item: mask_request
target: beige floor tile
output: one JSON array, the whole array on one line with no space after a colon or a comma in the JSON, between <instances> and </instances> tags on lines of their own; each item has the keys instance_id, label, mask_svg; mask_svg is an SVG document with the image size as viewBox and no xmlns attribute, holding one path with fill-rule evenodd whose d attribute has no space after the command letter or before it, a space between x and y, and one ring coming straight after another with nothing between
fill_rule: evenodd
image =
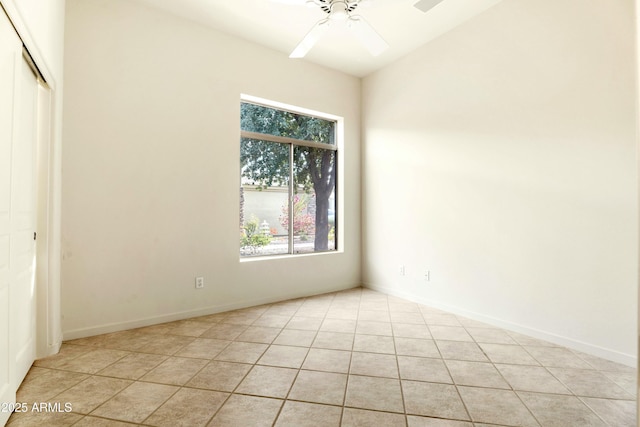
<instances>
[{"instance_id":1,"label":"beige floor tile","mask_svg":"<svg viewBox=\"0 0 640 427\"><path fill-rule=\"evenodd\" d=\"M77 427L131 427L132 424L125 422L101 418L90 416L86 416L72 426Z\"/></svg>"},{"instance_id":2,"label":"beige floor tile","mask_svg":"<svg viewBox=\"0 0 640 427\"><path fill-rule=\"evenodd\" d=\"M118 394L92 412L91 415L120 420L140 423L150 415L177 391L178 387L161 384L156 384L140 382L135 382Z\"/></svg>"},{"instance_id":3,"label":"beige floor tile","mask_svg":"<svg viewBox=\"0 0 640 427\"><path fill-rule=\"evenodd\" d=\"M237 427L241 426L264 427L271 427L277 416L284 401L275 399L251 396L237 395L232 395L230 397L208 425L210 427Z\"/></svg>"},{"instance_id":4,"label":"beige floor tile","mask_svg":"<svg viewBox=\"0 0 640 427\"><path fill-rule=\"evenodd\" d=\"M593 398L581 398L582 401L611 426L622 427L637 427L636 420L636 402L628 400L617 400Z\"/></svg>"},{"instance_id":5,"label":"beige floor tile","mask_svg":"<svg viewBox=\"0 0 640 427\"><path fill-rule=\"evenodd\" d=\"M189 381L185 386L228 392L232 392L243 379L250 370L252 365L246 364L217 361L213 361L208 364Z\"/></svg>"},{"instance_id":6,"label":"beige floor tile","mask_svg":"<svg viewBox=\"0 0 640 427\"><path fill-rule=\"evenodd\" d=\"M285 329L291 329L313 331L317 331L322 323L322 318L315 317L293 316L290 321L286 324Z\"/></svg>"},{"instance_id":7,"label":"beige floor tile","mask_svg":"<svg viewBox=\"0 0 640 427\"><path fill-rule=\"evenodd\" d=\"M240 384L235 391L237 393L248 394L266 397L282 398L286 398L298 373L298 369L294 369L255 365Z\"/></svg>"},{"instance_id":8,"label":"beige floor tile","mask_svg":"<svg viewBox=\"0 0 640 427\"><path fill-rule=\"evenodd\" d=\"M356 324L355 320L329 319L325 319L322 324L319 330L325 332L353 333L355 332Z\"/></svg>"},{"instance_id":9,"label":"beige floor tile","mask_svg":"<svg viewBox=\"0 0 640 427\"><path fill-rule=\"evenodd\" d=\"M514 390L561 394L571 394L569 390L561 383L544 367L519 365L507 365L495 364L496 367Z\"/></svg>"},{"instance_id":10,"label":"beige floor tile","mask_svg":"<svg viewBox=\"0 0 640 427\"><path fill-rule=\"evenodd\" d=\"M398 367L395 355L387 354L366 353L354 352L352 354L350 373L354 375L360 375L393 378L399 378Z\"/></svg>"},{"instance_id":11,"label":"beige floor tile","mask_svg":"<svg viewBox=\"0 0 640 427\"><path fill-rule=\"evenodd\" d=\"M601 371L604 375L626 391L631 396L635 397L637 393L637 376L635 373L619 372Z\"/></svg>"},{"instance_id":12,"label":"beige floor tile","mask_svg":"<svg viewBox=\"0 0 640 427\"><path fill-rule=\"evenodd\" d=\"M391 323L386 322L374 321L358 320L356 327L356 334L378 335L390 337L393 335L391 325Z\"/></svg>"},{"instance_id":13,"label":"beige floor tile","mask_svg":"<svg viewBox=\"0 0 640 427\"><path fill-rule=\"evenodd\" d=\"M109 366L96 373L100 375L119 378L136 380L138 379L167 359L169 356L139 353L131 353Z\"/></svg>"},{"instance_id":14,"label":"beige floor tile","mask_svg":"<svg viewBox=\"0 0 640 427\"><path fill-rule=\"evenodd\" d=\"M444 363L441 359L429 358L423 358L407 356L397 356L400 374L400 377L404 380L424 381L453 384L453 381Z\"/></svg>"},{"instance_id":15,"label":"beige floor tile","mask_svg":"<svg viewBox=\"0 0 640 427\"><path fill-rule=\"evenodd\" d=\"M93 344L100 347L128 351L138 351L148 344L154 342L152 341L158 337L151 334L138 332L140 330L127 330L129 331L124 331L98 336Z\"/></svg>"},{"instance_id":16,"label":"beige floor tile","mask_svg":"<svg viewBox=\"0 0 640 427\"><path fill-rule=\"evenodd\" d=\"M271 344L275 339L281 331L281 328L275 328L259 326L250 326L235 339L238 341L260 343Z\"/></svg>"},{"instance_id":17,"label":"beige floor tile","mask_svg":"<svg viewBox=\"0 0 640 427\"><path fill-rule=\"evenodd\" d=\"M411 415L407 417L408 427L471 427L475 426L470 422L451 420L440 419L425 417L421 417ZM501 427L499 426L492 426L495 427Z\"/></svg>"},{"instance_id":18,"label":"beige floor tile","mask_svg":"<svg viewBox=\"0 0 640 427\"><path fill-rule=\"evenodd\" d=\"M570 350L588 363L594 368L602 371L623 372L634 374L637 372L636 366L632 367L619 363L583 353L575 350Z\"/></svg>"},{"instance_id":19,"label":"beige floor tile","mask_svg":"<svg viewBox=\"0 0 640 427\"><path fill-rule=\"evenodd\" d=\"M281 316L290 318L295 315L300 305L282 305L274 304L260 317L271 316Z\"/></svg>"},{"instance_id":20,"label":"beige floor tile","mask_svg":"<svg viewBox=\"0 0 640 427\"><path fill-rule=\"evenodd\" d=\"M491 328L494 327L484 322L478 320L472 319L462 316L457 316L460 323L463 327L467 328L471 327L472 328Z\"/></svg>"},{"instance_id":21,"label":"beige floor tile","mask_svg":"<svg viewBox=\"0 0 640 427\"><path fill-rule=\"evenodd\" d=\"M229 394L215 391L201 390L186 388L182 388L177 392L144 421L145 424L161 427L197 427L206 425L229 396Z\"/></svg>"},{"instance_id":22,"label":"beige floor tile","mask_svg":"<svg viewBox=\"0 0 640 427\"><path fill-rule=\"evenodd\" d=\"M68 403L71 404L71 408L74 413L87 414L130 385L132 381L128 380L95 376L92 376L59 394L50 400L53 402L59 402L63 406Z\"/></svg>"},{"instance_id":23,"label":"beige floor tile","mask_svg":"<svg viewBox=\"0 0 640 427\"><path fill-rule=\"evenodd\" d=\"M172 355L174 354L195 340L195 338L183 336L165 335L161 335L157 336L154 336L152 341L145 343L143 347L140 351L142 352L155 354Z\"/></svg>"},{"instance_id":24,"label":"beige floor tile","mask_svg":"<svg viewBox=\"0 0 640 427\"><path fill-rule=\"evenodd\" d=\"M420 312L397 312L391 311L390 315L392 323L401 323L421 325L425 325L425 321L423 317Z\"/></svg>"},{"instance_id":25,"label":"beige floor tile","mask_svg":"<svg viewBox=\"0 0 640 427\"><path fill-rule=\"evenodd\" d=\"M527 352L520 346L516 345L495 344L487 343L478 344L493 363L530 365L539 366L539 363Z\"/></svg>"},{"instance_id":26,"label":"beige floor tile","mask_svg":"<svg viewBox=\"0 0 640 427\"><path fill-rule=\"evenodd\" d=\"M344 400L345 391L347 380L347 375L343 374L301 370L298 375L288 397L290 399L316 403L320 403L332 405L342 405Z\"/></svg>"},{"instance_id":27,"label":"beige floor tile","mask_svg":"<svg viewBox=\"0 0 640 427\"><path fill-rule=\"evenodd\" d=\"M102 349L98 348L63 363L57 366L57 369L65 370L84 373L93 374L116 362L129 354L128 352L118 350Z\"/></svg>"},{"instance_id":28,"label":"beige floor tile","mask_svg":"<svg viewBox=\"0 0 640 427\"><path fill-rule=\"evenodd\" d=\"M10 427L71 425L105 427L120 427L142 422L148 426L249 425L283 426L332 425L354 426L467 427L561 426L605 425L620 427L635 426L636 369L483 323L367 289L355 289L254 307L64 342L60 354L36 361L20 388L16 400L27 402L71 403L75 413L29 413L12 415Z\"/></svg>"},{"instance_id":29,"label":"beige floor tile","mask_svg":"<svg viewBox=\"0 0 640 427\"><path fill-rule=\"evenodd\" d=\"M505 331L500 329L492 328L485 328L467 327L466 330L473 338L477 342L487 343L506 344L517 344L513 338Z\"/></svg>"},{"instance_id":30,"label":"beige floor tile","mask_svg":"<svg viewBox=\"0 0 640 427\"><path fill-rule=\"evenodd\" d=\"M353 309L347 308L338 308L332 307L327 311L326 316L327 319L331 319L354 320L358 320L358 308Z\"/></svg>"},{"instance_id":31,"label":"beige floor tile","mask_svg":"<svg viewBox=\"0 0 640 427\"><path fill-rule=\"evenodd\" d=\"M211 325L209 322L204 322L193 319L187 319L170 323L169 326L168 334L194 337L198 337L203 333L210 329Z\"/></svg>"},{"instance_id":32,"label":"beige floor tile","mask_svg":"<svg viewBox=\"0 0 640 427\"><path fill-rule=\"evenodd\" d=\"M220 323L223 324L243 326L248 326L255 322L261 315L257 313L235 313L231 314L222 319Z\"/></svg>"},{"instance_id":33,"label":"beige floor tile","mask_svg":"<svg viewBox=\"0 0 640 427\"><path fill-rule=\"evenodd\" d=\"M308 348L302 347L289 346L271 345L264 353L257 363L261 365L264 365L293 368L300 368L309 350Z\"/></svg>"},{"instance_id":34,"label":"beige floor tile","mask_svg":"<svg viewBox=\"0 0 640 427\"><path fill-rule=\"evenodd\" d=\"M389 312L388 305L389 304L385 301L374 301L376 300L369 301L363 300L360 305L360 310L377 311L384 311Z\"/></svg>"},{"instance_id":35,"label":"beige floor tile","mask_svg":"<svg viewBox=\"0 0 640 427\"><path fill-rule=\"evenodd\" d=\"M379 378L362 376L350 375L348 382L347 391L345 399L345 406L364 409L404 413L404 408L401 389L399 380L387 378Z\"/></svg>"},{"instance_id":36,"label":"beige floor tile","mask_svg":"<svg viewBox=\"0 0 640 427\"><path fill-rule=\"evenodd\" d=\"M396 427L406 427L405 415L394 413L389 413L352 408L344 408L341 427L369 427L373 426Z\"/></svg>"},{"instance_id":37,"label":"beige floor tile","mask_svg":"<svg viewBox=\"0 0 640 427\"><path fill-rule=\"evenodd\" d=\"M303 369L321 371L341 373L348 373L351 360L351 352L339 350L322 349L312 348L309 351L302 367Z\"/></svg>"},{"instance_id":38,"label":"beige floor tile","mask_svg":"<svg viewBox=\"0 0 640 427\"><path fill-rule=\"evenodd\" d=\"M490 423L502 425L529 427L539 426L537 422L515 393L511 391L486 388L466 387L458 387L458 390L471 417L474 422Z\"/></svg>"},{"instance_id":39,"label":"beige floor tile","mask_svg":"<svg viewBox=\"0 0 640 427\"><path fill-rule=\"evenodd\" d=\"M345 350L352 351L355 334L351 333L323 332L322 331L317 333L317 335L311 347L330 349Z\"/></svg>"},{"instance_id":40,"label":"beige floor tile","mask_svg":"<svg viewBox=\"0 0 640 427\"><path fill-rule=\"evenodd\" d=\"M417 415L440 418L447 418L457 420L469 420L469 417L454 385L440 384L424 382L408 381L402 380L402 386L406 410L407 414Z\"/></svg>"},{"instance_id":41,"label":"beige floor tile","mask_svg":"<svg viewBox=\"0 0 640 427\"><path fill-rule=\"evenodd\" d=\"M184 385L194 376L207 364L207 360L175 357L171 357L150 371L141 378L142 381L154 382L158 383L174 385Z\"/></svg>"},{"instance_id":42,"label":"beige floor tile","mask_svg":"<svg viewBox=\"0 0 640 427\"><path fill-rule=\"evenodd\" d=\"M473 339L467 332L463 327L452 326L436 325L429 325L429 328L432 335L436 340L462 341L467 342L473 342Z\"/></svg>"},{"instance_id":43,"label":"beige floor tile","mask_svg":"<svg viewBox=\"0 0 640 427\"><path fill-rule=\"evenodd\" d=\"M90 377L86 374L74 372L54 370L36 367L31 369L17 391L16 401L29 403L47 401L67 389Z\"/></svg>"},{"instance_id":44,"label":"beige floor tile","mask_svg":"<svg viewBox=\"0 0 640 427\"><path fill-rule=\"evenodd\" d=\"M600 372L592 370L565 368L548 368L550 372L572 391L577 396L622 399L632 399L633 397L628 393Z\"/></svg>"},{"instance_id":45,"label":"beige floor tile","mask_svg":"<svg viewBox=\"0 0 640 427\"><path fill-rule=\"evenodd\" d=\"M184 347L174 355L176 356L206 359L212 359L215 357L231 343L231 341L208 338L196 338L194 341Z\"/></svg>"},{"instance_id":46,"label":"beige floor tile","mask_svg":"<svg viewBox=\"0 0 640 427\"><path fill-rule=\"evenodd\" d=\"M398 323L394 322L392 325L393 335L396 337L412 338L423 339L431 339L432 337L427 326L424 324L416 324Z\"/></svg>"},{"instance_id":47,"label":"beige floor tile","mask_svg":"<svg viewBox=\"0 0 640 427\"><path fill-rule=\"evenodd\" d=\"M444 360L463 360L472 361L489 362L489 360L479 346L475 343L454 341L439 340L435 342Z\"/></svg>"},{"instance_id":48,"label":"beige floor tile","mask_svg":"<svg viewBox=\"0 0 640 427\"><path fill-rule=\"evenodd\" d=\"M224 323L220 323L214 325L204 333L199 336L202 338L215 338L215 339L232 341L248 328L248 325L241 325Z\"/></svg>"},{"instance_id":49,"label":"beige floor tile","mask_svg":"<svg viewBox=\"0 0 640 427\"><path fill-rule=\"evenodd\" d=\"M425 321L430 328L433 326L449 326L460 327L461 325L457 317L453 314L442 312L438 312L428 311L422 310L422 314Z\"/></svg>"},{"instance_id":50,"label":"beige floor tile","mask_svg":"<svg viewBox=\"0 0 640 427\"><path fill-rule=\"evenodd\" d=\"M456 384L461 385L497 388L510 389L509 385L495 367L490 363L466 361L446 361L446 364L453 379Z\"/></svg>"},{"instance_id":51,"label":"beige floor tile","mask_svg":"<svg viewBox=\"0 0 640 427\"><path fill-rule=\"evenodd\" d=\"M411 302L399 297L389 296L388 303L389 301L389 309L391 313L420 313L420 306L416 303Z\"/></svg>"},{"instance_id":52,"label":"beige floor tile","mask_svg":"<svg viewBox=\"0 0 640 427\"><path fill-rule=\"evenodd\" d=\"M67 362L91 351L93 349L89 346L66 344L66 343L61 346L59 353L45 358L39 359L34 362L34 366L42 367L55 368Z\"/></svg>"},{"instance_id":53,"label":"beige floor tile","mask_svg":"<svg viewBox=\"0 0 640 427\"><path fill-rule=\"evenodd\" d=\"M341 418L342 407L316 404L303 402L287 401L284 405L274 427L339 427Z\"/></svg>"},{"instance_id":54,"label":"beige floor tile","mask_svg":"<svg viewBox=\"0 0 640 427\"><path fill-rule=\"evenodd\" d=\"M255 363L262 355L269 346L265 344L237 342L233 342L216 356L215 360L245 363Z\"/></svg>"},{"instance_id":55,"label":"beige floor tile","mask_svg":"<svg viewBox=\"0 0 640 427\"><path fill-rule=\"evenodd\" d=\"M353 347L353 351L366 352L378 353L395 354L396 350L393 337L391 336L367 335L356 334L355 337Z\"/></svg>"},{"instance_id":56,"label":"beige floor tile","mask_svg":"<svg viewBox=\"0 0 640 427\"><path fill-rule=\"evenodd\" d=\"M556 344L526 335L511 331L506 331L507 334L512 338L520 345L535 346L558 347Z\"/></svg>"},{"instance_id":57,"label":"beige floor tile","mask_svg":"<svg viewBox=\"0 0 640 427\"><path fill-rule=\"evenodd\" d=\"M358 315L358 322L364 321L387 322L391 322L391 318L388 311L372 310L359 310Z\"/></svg>"},{"instance_id":58,"label":"beige floor tile","mask_svg":"<svg viewBox=\"0 0 640 427\"><path fill-rule=\"evenodd\" d=\"M399 355L410 356L439 358L440 354L434 340L429 340L410 338L396 337L395 340L396 353Z\"/></svg>"},{"instance_id":59,"label":"beige floor tile","mask_svg":"<svg viewBox=\"0 0 640 427\"><path fill-rule=\"evenodd\" d=\"M542 365L548 367L576 368L579 369L591 369L593 367L568 349L556 347L524 346L524 349L530 354Z\"/></svg>"},{"instance_id":60,"label":"beige floor tile","mask_svg":"<svg viewBox=\"0 0 640 427\"><path fill-rule=\"evenodd\" d=\"M307 307L303 306L296 312L295 316L300 317L313 318L320 319L320 324L325 317L329 307L325 306L317 306L319 307L311 306Z\"/></svg>"},{"instance_id":61,"label":"beige floor tile","mask_svg":"<svg viewBox=\"0 0 640 427\"><path fill-rule=\"evenodd\" d=\"M273 344L280 345L296 346L307 347L311 346L316 336L316 332L314 331L304 330L288 329L284 328L273 342Z\"/></svg>"},{"instance_id":62,"label":"beige floor tile","mask_svg":"<svg viewBox=\"0 0 640 427\"><path fill-rule=\"evenodd\" d=\"M526 392L518 392L518 394L527 407L530 409L543 427L560 427L573 426L588 427L605 426L606 424L592 411L577 398L573 396L568 396L548 394L542 394Z\"/></svg>"},{"instance_id":63,"label":"beige floor tile","mask_svg":"<svg viewBox=\"0 0 640 427\"><path fill-rule=\"evenodd\" d=\"M14 427L63 427L70 426L82 419L82 415L73 413L41 412L36 412L31 411L24 413L13 413L8 422L7 426Z\"/></svg>"},{"instance_id":64,"label":"beige floor tile","mask_svg":"<svg viewBox=\"0 0 640 427\"><path fill-rule=\"evenodd\" d=\"M289 321L290 321L292 316L286 315L282 315L272 314L274 315L265 314L256 320L252 325L255 326L260 326L276 328L284 328Z\"/></svg>"}]
</instances>

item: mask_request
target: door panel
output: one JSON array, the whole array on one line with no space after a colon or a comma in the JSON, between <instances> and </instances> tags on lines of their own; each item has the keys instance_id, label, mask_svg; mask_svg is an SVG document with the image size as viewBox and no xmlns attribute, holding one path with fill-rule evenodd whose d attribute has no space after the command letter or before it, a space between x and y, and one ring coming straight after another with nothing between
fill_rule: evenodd
<instances>
[{"instance_id":1,"label":"door panel","mask_svg":"<svg viewBox=\"0 0 640 427\"><path fill-rule=\"evenodd\" d=\"M36 211L36 187L37 97L38 83L28 64L22 57L22 44L8 19L0 8L0 403L15 403L16 391L35 358L35 245L34 238ZM0 411L0 426L6 422L10 413Z\"/></svg>"},{"instance_id":2,"label":"door panel","mask_svg":"<svg viewBox=\"0 0 640 427\"><path fill-rule=\"evenodd\" d=\"M14 360L16 365L16 373L15 382L16 386L21 382L35 359L35 243L34 238L36 214L36 198L35 175L37 120L37 92L38 84L35 76L24 59L20 58L14 104L14 127L12 152L11 205L10 295L10 317Z\"/></svg>"},{"instance_id":3,"label":"door panel","mask_svg":"<svg viewBox=\"0 0 640 427\"><path fill-rule=\"evenodd\" d=\"M10 216L11 200L11 178L13 123L14 95L16 68L21 46L20 42L4 13L0 9L0 403L5 402L10 403L15 402L14 367L14 358L11 353L10 332L10 292L9 288L10 278L10 252L11 230ZM10 414L6 412L0 412L0 426L6 422Z\"/></svg>"}]
</instances>

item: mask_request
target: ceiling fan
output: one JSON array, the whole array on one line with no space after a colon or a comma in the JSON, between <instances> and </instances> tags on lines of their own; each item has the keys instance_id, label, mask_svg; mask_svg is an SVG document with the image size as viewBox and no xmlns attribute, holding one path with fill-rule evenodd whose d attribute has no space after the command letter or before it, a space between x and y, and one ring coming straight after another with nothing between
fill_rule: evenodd
<instances>
[{"instance_id":1,"label":"ceiling fan","mask_svg":"<svg viewBox=\"0 0 640 427\"><path fill-rule=\"evenodd\" d=\"M289 58L301 58L305 56L331 26L340 22L345 23L354 35L373 56L378 56L389 47L387 43L362 16L352 14L358 7L360 3L369 2L373 0L274 0L282 3L293 4L304 4L310 7L318 7L327 15L315 24L291 53ZM420 10L426 12L444 0L420 0L413 5Z\"/></svg>"}]
</instances>

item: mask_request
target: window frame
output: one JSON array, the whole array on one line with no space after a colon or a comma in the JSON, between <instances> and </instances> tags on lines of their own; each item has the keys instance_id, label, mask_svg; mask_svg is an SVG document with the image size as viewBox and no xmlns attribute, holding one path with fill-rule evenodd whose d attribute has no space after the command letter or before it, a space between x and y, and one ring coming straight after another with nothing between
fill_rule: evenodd
<instances>
[{"instance_id":1,"label":"window frame","mask_svg":"<svg viewBox=\"0 0 640 427\"><path fill-rule=\"evenodd\" d=\"M336 174L334 188L335 197L334 202L335 233L334 240L334 249L330 250L296 253L294 243L294 215L289 215L288 240L288 253L250 256L240 256L240 261L246 261L296 256L307 256L333 254L343 252L342 197L342 152L344 132L344 119L339 116L320 112L301 107L294 106L241 93L239 107L246 103L292 113L334 122L334 143L330 144L256 132L242 130L240 124L238 127L240 131L239 140L244 138L288 145L289 154L289 165L288 206L289 212L294 212L294 198L295 194L294 187L294 152L296 146L312 148L317 148L334 152L334 173Z\"/></svg>"}]
</instances>

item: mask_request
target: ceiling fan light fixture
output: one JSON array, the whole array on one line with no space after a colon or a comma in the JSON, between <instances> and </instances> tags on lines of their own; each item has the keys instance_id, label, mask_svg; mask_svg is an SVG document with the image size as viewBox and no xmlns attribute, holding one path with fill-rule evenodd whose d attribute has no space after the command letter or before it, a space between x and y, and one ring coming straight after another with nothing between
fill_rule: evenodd
<instances>
[{"instance_id":1,"label":"ceiling fan light fixture","mask_svg":"<svg viewBox=\"0 0 640 427\"><path fill-rule=\"evenodd\" d=\"M348 6L346 2L340 1L335 1L331 3L330 10L330 18L336 20L345 20L349 18Z\"/></svg>"}]
</instances>

